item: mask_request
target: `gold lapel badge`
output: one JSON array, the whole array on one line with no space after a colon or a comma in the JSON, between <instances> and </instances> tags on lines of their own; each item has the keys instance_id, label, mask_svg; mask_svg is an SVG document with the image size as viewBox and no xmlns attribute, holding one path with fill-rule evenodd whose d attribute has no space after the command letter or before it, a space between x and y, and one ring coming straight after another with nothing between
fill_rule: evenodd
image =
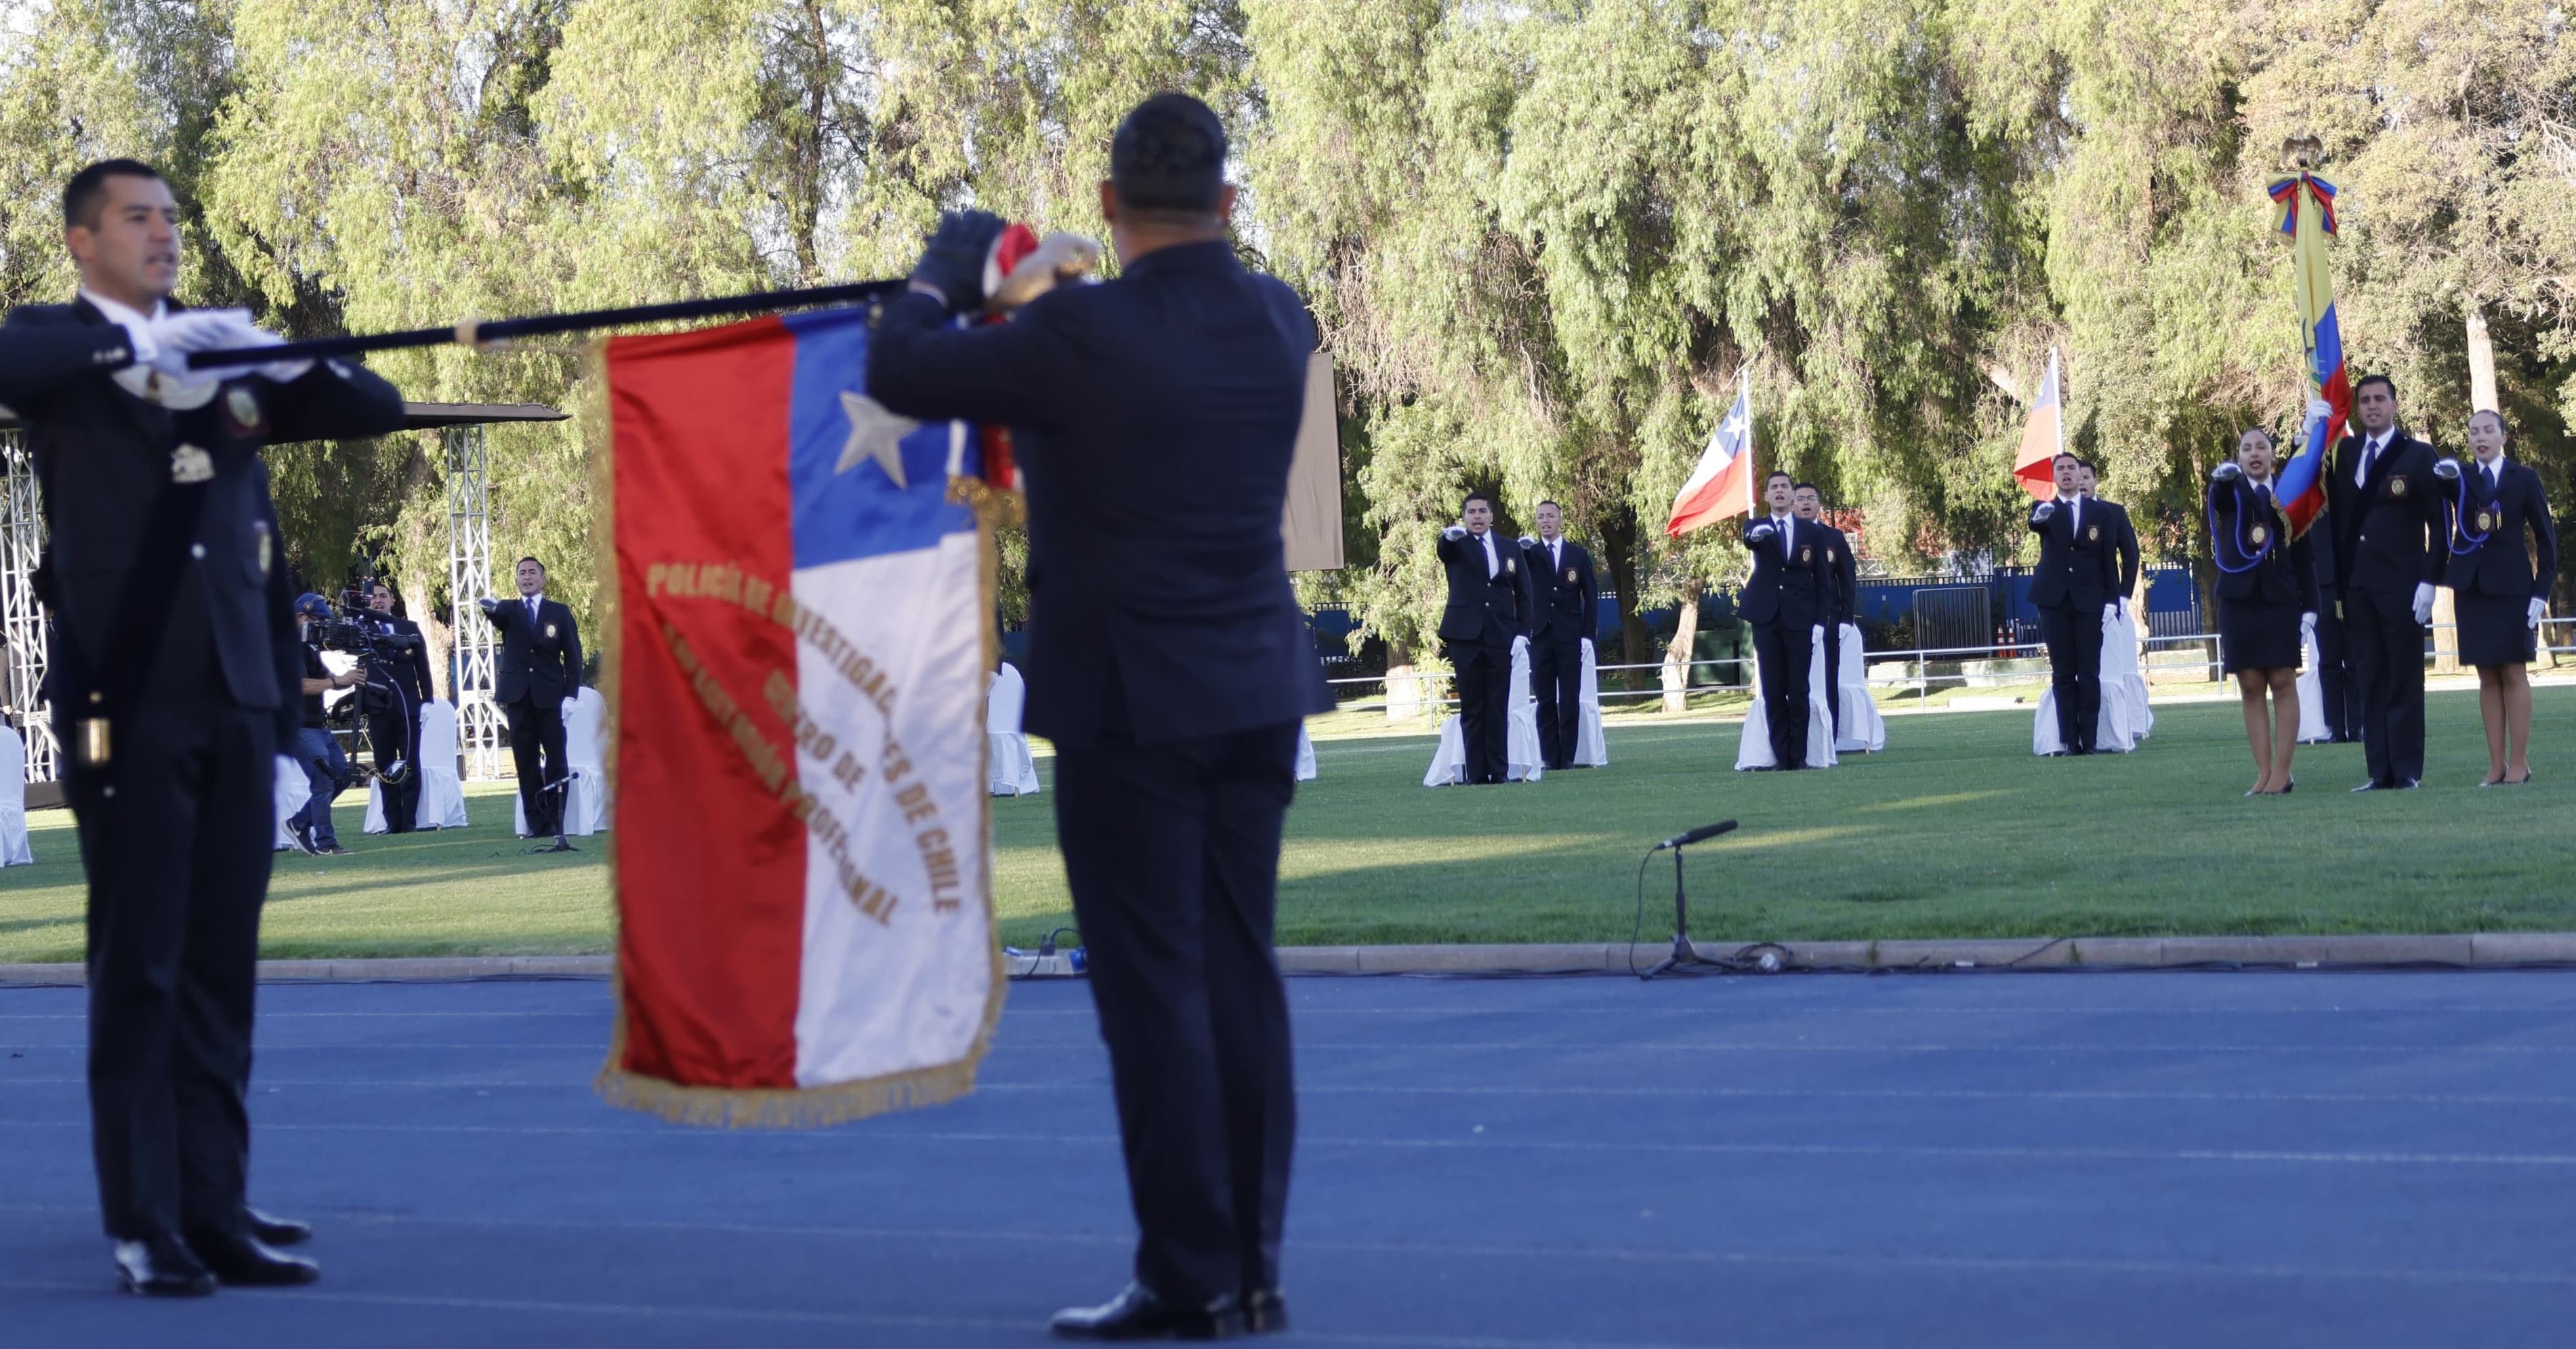
<instances>
[{"instance_id":1,"label":"gold lapel badge","mask_svg":"<svg viewBox=\"0 0 2576 1349\"><path fill-rule=\"evenodd\" d=\"M2268 529L2261 525L2256 525L2249 531L2249 537L2252 544L2259 546L2265 543L2268 538Z\"/></svg>"},{"instance_id":2,"label":"gold lapel badge","mask_svg":"<svg viewBox=\"0 0 2576 1349\"><path fill-rule=\"evenodd\" d=\"M2476 521L2476 528L2482 533L2491 531L2494 527L2493 517L2489 512L2482 510L2478 515Z\"/></svg>"},{"instance_id":3,"label":"gold lapel badge","mask_svg":"<svg viewBox=\"0 0 2576 1349\"><path fill-rule=\"evenodd\" d=\"M237 428L246 431L259 427L262 410L258 399L249 389L235 385L226 395L226 409Z\"/></svg>"},{"instance_id":4,"label":"gold lapel badge","mask_svg":"<svg viewBox=\"0 0 2576 1349\"><path fill-rule=\"evenodd\" d=\"M544 632L544 636L550 640L555 638L557 634L557 629L556 625L550 623L545 626Z\"/></svg>"},{"instance_id":5,"label":"gold lapel badge","mask_svg":"<svg viewBox=\"0 0 2576 1349\"><path fill-rule=\"evenodd\" d=\"M2408 487L2407 480L2403 475L2391 477L2389 484L2389 495L2394 498L2404 498L2407 494Z\"/></svg>"},{"instance_id":6,"label":"gold lapel badge","mask_svg":"<svg viewBox=\"0 0 2576 1349\"><path fill-rule=\"evenodd\" d=\"M1812 549L1808 547L1801 547L1799 555L1799 558L1802 563L1810 561L1812 556Z\"/></svg>"},{"instance_id":7,"label":"gold lapel badge","mask_svg":"<svg viewBox=\"0 0 2576 1349\"><path fill-rule=\"evenodd\" d=\"M1578 583L1577 573L1575 569L1571 568L1565 569L1564 579L1566 584L1571 585Z\"/></svg>"},{"instance_id":8,"label":"gold lapel badge","mask_svg":"<svg viewBox=\"0 0 2576 1349\"><path fill-rule=\"evenodd\" d=\"M2089 526L2087 529L2087 541L2098 541L2099 537L2099 530L2098 526Z\"/></svg>"},{"instance_id":9,"label":"gold lapel badge","mask_svg":"<svg viewBox=\"0 0 2576 1349\"><path fill-rule=\"evenodd\" d=\"M182 443L171 453L171 481L178 484L196 484L211 480L216 474L210 454L200 447Z\"/></svg>"}]
</instances>

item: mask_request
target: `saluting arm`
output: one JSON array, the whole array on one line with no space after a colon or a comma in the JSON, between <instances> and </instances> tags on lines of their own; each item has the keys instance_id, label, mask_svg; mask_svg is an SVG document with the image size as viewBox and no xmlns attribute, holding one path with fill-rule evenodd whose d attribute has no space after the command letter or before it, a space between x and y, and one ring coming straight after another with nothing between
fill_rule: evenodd
<instances>
[{"instance_id":1,"label":"saluting arm","mask_svg":"<svg viewBox=\"0 0 2576 1349\"><path fill-rule=\"evenodd\" d=\"M23 415L46 412L62 386L72 380L133 365L132 341L124 328L111 324L49 324L20 322L14 314L5 326L0 326L0 403Z\"/></svg>"},{"instance_id":2,"label":"saluting arm","mask_svg":"<svg viewBox=\"0 0 2576 1349\"><path fill-rule=\"evenodd\" d=\"M403 429L404 411L402 396L390 382L352 361L334 360L313 361L312 368L291 382L272 385L269 442L279 444L328 439L360 439L388 434Z\"/></svg>"},{"instance_id":3,"label":"saluting arm","mask_svg":"<svg viewBox=\"0 0 2576 1349\"><path fill-rule=\"evenodd\" d=\"M1054 341L1050 318L1058 306L1042 303L1028 305L1009 323L960 329L949 326L945 307L933 297L913 291L884 308L868 350L866 377L868 396L898 415L923 421L959 419L1013 423L1042 422L1049 393L1042 375L1049 363L1040 356Z\"/></svg>"}]
</instances>

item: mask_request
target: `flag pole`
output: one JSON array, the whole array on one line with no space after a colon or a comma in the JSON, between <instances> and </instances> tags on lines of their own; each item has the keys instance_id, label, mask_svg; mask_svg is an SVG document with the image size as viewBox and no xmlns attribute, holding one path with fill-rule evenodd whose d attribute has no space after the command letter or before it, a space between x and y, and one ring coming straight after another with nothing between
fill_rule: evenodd
<instances>
[{"instance_id":1,"label":"flag pole","mask_svg":"<svg viewBox=\"0 0 2576 1349\"><path fill-rule=\"evenodd\" d=\"M2057 453L2062 456L2065 452L2064 445L2064 423L2066 415L2067 391L2057 348L2052 347L2050 372L2055 389L2056 405L2053 418L2056 432Z\"/></svg>"},{"instance_id":2,"label":"flag pole","mask_svg":"<svg viewBox=\"0 0 2576 1349\"><path fill-rule=\"evenodd\" d=\"M1756 463L1753 457L1753 411L1749 394L1749 367L1739 369L1740 397L1744 403L1747 415L1743 448L1746 464L1746 506L1748 523L1754 518L1757 501L1756 481Z\"/></svg>"}]
</instances>

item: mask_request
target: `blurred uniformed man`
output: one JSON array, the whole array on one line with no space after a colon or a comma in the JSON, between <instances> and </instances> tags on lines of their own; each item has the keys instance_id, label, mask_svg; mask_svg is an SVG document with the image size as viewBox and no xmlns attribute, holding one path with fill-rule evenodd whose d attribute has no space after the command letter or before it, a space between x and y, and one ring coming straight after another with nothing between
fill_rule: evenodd
<instances>
[{"instance_id":1,"label":"blurred uniformed man","mask_svg":"<svg viewBox=\"0 0 2576 1349\"><path fill-rule=\"evenodd\" d=\"M57 620L49 653L56 724L87 880L88 1087L102 1212L123 1288L148 1295L202 1295L223 1284L296 1284L318 1277L318 1266L273 1250L310 1230L259 1216L244 1203L249 1136L246 1112L259 914L271 867L277 749L296 730L299 666L280 531L258 449L268 443L378 435L401 427L402 400L387 382L345 362L290 361L213 373L188 370L189 353L277 343L239 311L187 311L168 300L181 262L177 205L158 173L137 161L111 159L76 173L62 194L66 242L83 280L71 304L18 307L0 328L0 400L24 418L51 534L40 590Z\"/></svg>"},{"instance_id":2,"label":"blurred uniformed man","mask_svg":"<svg viewBox=\"0 0 2576 1349\"><path fill-rule=\"evenodd\" d=\"M1822 520L1820 491L1813 483L1797 483L1792 494L1793 512L1802 520L1817 524L1825 540L1822 626L1829 708L1838 746L1841 739L1842 715L1841 655L1844 640L1842 628L1853 623L1856 610L1857 564L1850 537Z\"/></svg>"}]
</instances>

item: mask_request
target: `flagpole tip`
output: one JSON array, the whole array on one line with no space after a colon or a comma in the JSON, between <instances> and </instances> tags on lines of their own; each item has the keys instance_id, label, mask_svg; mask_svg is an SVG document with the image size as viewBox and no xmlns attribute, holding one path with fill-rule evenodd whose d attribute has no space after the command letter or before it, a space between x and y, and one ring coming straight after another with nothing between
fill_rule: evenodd
<instances>
[{"instance_id":1,"label":"flagpole tip","mask_svg":"<svg viewBox=\"0 0 2576 1349\"><path fill-rule=\"evenodd\" d=\"M2321 166L2324 159L2322 139L2312 134L2284 139L2281 149L2281 168L2301 172L2311 171Z\"/></svg>"}]
</instances>

